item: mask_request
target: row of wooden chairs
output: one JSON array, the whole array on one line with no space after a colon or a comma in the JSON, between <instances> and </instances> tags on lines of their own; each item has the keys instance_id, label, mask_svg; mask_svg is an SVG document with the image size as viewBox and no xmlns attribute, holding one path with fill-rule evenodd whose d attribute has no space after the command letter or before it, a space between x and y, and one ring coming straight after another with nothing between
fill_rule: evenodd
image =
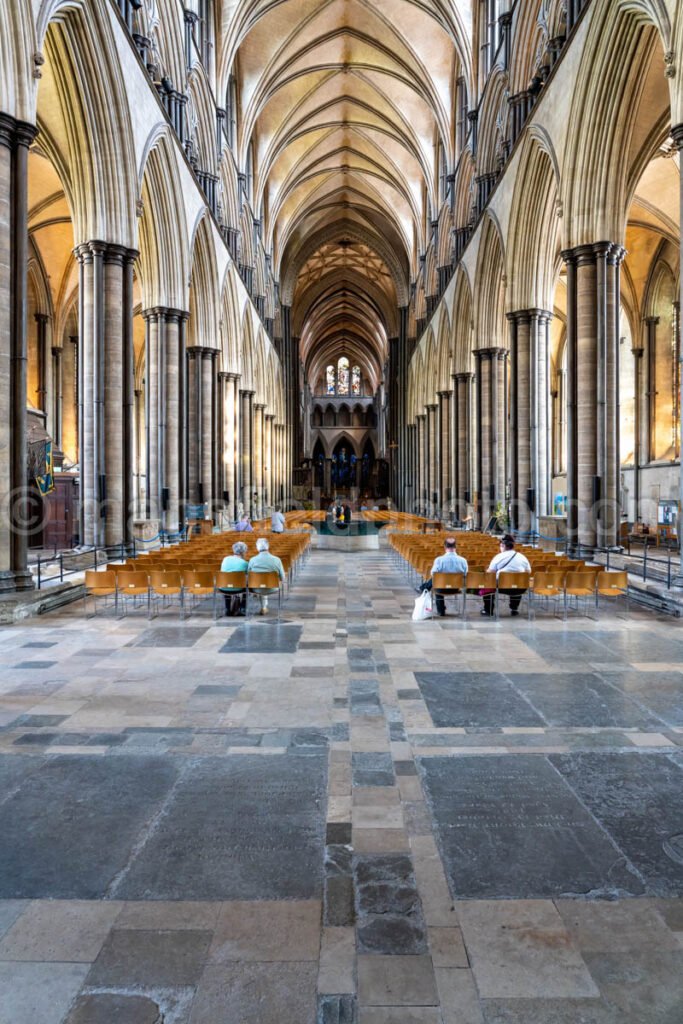
<instances>
[{"instance_id":1,"label":"row of wooden chairs","mask_svg":"<svg viewBox=\"0 0 683 1024\"><path fill-rule=\"evenodd\" d=\"M552 571L538 570L532 573L504 572L497 573L480 570L471 570L466 573L435 573L432 577L432 593L445 596L460 596L462 617L466 618L467 593L478 594L482 591L495 594L496 618L500 613L500 593L517 592L526 595L528 618L534 613L538 602L554 603L556 609L561 605L566 620L571 602L580 610L581 603L595 602L595 609L599 608L600 598L613 599L624 597L627 614L629 610L628 577L627 571L607 571L591 567L585 567L577 571L556 570Z\"/></svg>"},{"instance_id":2,"label":"row of wooden chairs","mask_svg":"<svg viewBox=\"0 0 683 1024\"><path fill-rule=\"evenodd\" d=\"M282 587L278 572L225 572L210 570L169 569L165 570L132 570L125 566L118 566L114 569L85 571L84 607L87 615L87 600L91 598L96 613L97 602L112 603L117 617L121 608L124 613L129 602L136 608L146 605L148 618L152 618L153 608L158 613L159 607L168 608L177 602L180 618L184 619L204 601L212 601L214 619L218 619L218 607L223 595L244 596L247 613L250 595L278 595L278 620L282 603Z\"/></svg>"}]
</instances>

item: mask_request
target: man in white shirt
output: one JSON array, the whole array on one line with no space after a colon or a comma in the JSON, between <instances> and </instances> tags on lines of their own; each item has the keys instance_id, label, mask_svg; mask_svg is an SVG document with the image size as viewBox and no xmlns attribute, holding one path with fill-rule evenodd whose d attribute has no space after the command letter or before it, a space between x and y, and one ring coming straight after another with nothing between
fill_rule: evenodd
<instances>
[{"instance_id":1,"label":"man in white shirt","mask_svg":"<svg viewBox=\"0 0 683 1024\"><path fill-rule=\"evenodd\" d=\"M468 562L456 552L456 541L454 537L447 537L444 542L444 554L436 557L431 570L431 577L436 573L461 573L466 574L468 570ZM437 593L435 596L437 613L440 617L445 615L445 600L443 594ZM429 579L420 586L419 591L432 590L432 580Z\"/></svg>"},{"instance_id":2,"label":"man in white shirt","mask_svg":"<svg viewBox=\"0 0 683 1024\"><path fill-rule=\"evenodd\" d=\"M527 573L531 571L530 564L524 555L516 551L514 539L511 535L505 535L500 542L500 551L491 561L488 567L488 572L496 572L496 579L501 572L512 572ZM523 595L523 591L517 590L511 591L502 589L499 593L510 594L510 608L511 616L517 616L520 603ZM483 594L484 607L481 611L481 615L487 617L493 616L495 612L495 593Z\"/></svg>"},{"instance_id":3,"label":"man in white shirt","mask_svg":"<svg viewBox=\"0 0 683 1024\"><path fill-rule=\"evenodd\" d=\"M276 533L283 533L285 528L285 519L280 507L279 505L274 508L271 517L271 532Z\"/></svg>"}]
</instances>

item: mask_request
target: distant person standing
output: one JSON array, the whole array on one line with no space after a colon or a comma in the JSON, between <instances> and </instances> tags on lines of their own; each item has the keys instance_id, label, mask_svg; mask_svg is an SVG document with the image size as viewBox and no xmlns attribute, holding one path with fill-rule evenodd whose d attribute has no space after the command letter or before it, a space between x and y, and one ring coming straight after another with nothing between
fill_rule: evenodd
<instances>
[{"instance_id":1,"label":"distant person standing","mask_svg":"<svg viewBox=\"0 0 683 1024\"><path fill-rule=\"evenodd\" d=\"M274 509L271 516L271 533L283 533L285 529L285 518L281 510L281 508L278 504Z\"/></svg>"}]
</instances>

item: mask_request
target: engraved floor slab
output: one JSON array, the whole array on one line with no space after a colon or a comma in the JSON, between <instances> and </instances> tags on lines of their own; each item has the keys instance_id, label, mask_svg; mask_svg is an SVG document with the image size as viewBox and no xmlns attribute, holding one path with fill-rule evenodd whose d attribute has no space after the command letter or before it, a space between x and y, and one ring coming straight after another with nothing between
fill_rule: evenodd
<instances>
[{"instance_id":1,"label":"engraved floor slab","mask_svg":"<svg viewBox=\"0 0 683 1024\"><path fill-rule=\"evenodd\" d=\"M643 885L635 871L551 765L545 758L520 754L516 758L488 756L455 760L440 757L423 759L421 765L453 894L458 897L505 898L551 897L574 894L642 894Z\"/></svg>"},{"instance_id":2,"label":"engraved floor slab","mask_svg":"<svg viewBox=\"0 0 683 1024\"><path fill-rule=\"evenodd\" d=\"M502 673L463 672L431 672L417 671L415 677L436 727L468 727L511 726L538 726L544 724L542 717L520 694Z\"/></svg>"}]
</instances>

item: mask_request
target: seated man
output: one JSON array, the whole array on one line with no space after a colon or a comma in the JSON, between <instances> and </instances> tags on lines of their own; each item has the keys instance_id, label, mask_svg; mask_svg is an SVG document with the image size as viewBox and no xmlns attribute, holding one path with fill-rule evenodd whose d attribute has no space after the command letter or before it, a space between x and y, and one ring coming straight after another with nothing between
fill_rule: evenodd
<instances>
[{"instance_id":1,"label":"seated man","mask_svg":"<svg viewBox=\"0 0 683 1024\"><path fill-rule=\"evenodd\" d=\"M432 576L436 573L461 573L466 574L468 570L468 562L456 553L456 541L454 537L447 537L444 542L444 554L437 557L434 562L431 571ZM445 616L445 599L443 594L436 593L436 608L438 616ZM421 591L432 590L432 578L423 583L419 589Z\"/></svg>"},{"instance_id":2,"label":"seated man","mask_svg":"<svg viewBox=\"0 0 683 1024\"><path fill-rule=\"evenodd\" d=\"M249 564L245 557L248 551L247 543L239 541L232 546L233 555L228 555L223 559L220 572L247 572ZM234 614L243 614L244 601L245 595L240 593L234 594L228 588L221 588L225 601L226 614L230 616Z\"/></svg>"},{"instance_id":3,"label":"seated man","mask_svg":"<svg viewBox=\"0 0 683 1024\"><path fill-rule=\"evenodd\" d=\"M258 554L250 559L248 566L249 573L270 572L277 572L281 581L285 579L284 568L282 562L278 557L271 554L269 550L269 543L267 539L263 538L259 538L256 542L256 546ZM259 595L261 603L260 615L267 615L268 605L268 594L276 592L275 590L269 590Z\"/></svg>"},{"instance_id":4,"label":"seated man","mask_svg":"<svg viewBox=\"0 0 683 1024\"><path fill-rule=\"evenodd\" d=\"M253 532L253 528L250 522L249 517L245 512L238 520L235 525L234 530L242 532Z\"/></svg>"},{"instance_id":5,"label":"seated man","mask_svg":"<svg viewBox=\"0 0 683 1024\"><path fill-rule=\"evenodd\" d=\"M278 504L274 509L271 516L271 532L276 533L283 533L285 529L285 518Z\"/></svg>"},{"instance_id":6,"label":"seated man","mask_svg":"<svg viewBox=\"0 0 683 1024\"><path fill-rule=\"evenodd\" d=\"M487 571L496 573L496 579L500 572L531 572L530 564L524 555L516 551L514 539L511 535L505 535L500 542L500 552L492 558ZM510 595L510 610L512 616L517 616L520 603L523 595L523 591L512 591L502 590L501 593L506 593ZM495 613L495 593L483 594L484 607L481 611L481 615L489 617Z\"/></svg>"}]
</instances>

